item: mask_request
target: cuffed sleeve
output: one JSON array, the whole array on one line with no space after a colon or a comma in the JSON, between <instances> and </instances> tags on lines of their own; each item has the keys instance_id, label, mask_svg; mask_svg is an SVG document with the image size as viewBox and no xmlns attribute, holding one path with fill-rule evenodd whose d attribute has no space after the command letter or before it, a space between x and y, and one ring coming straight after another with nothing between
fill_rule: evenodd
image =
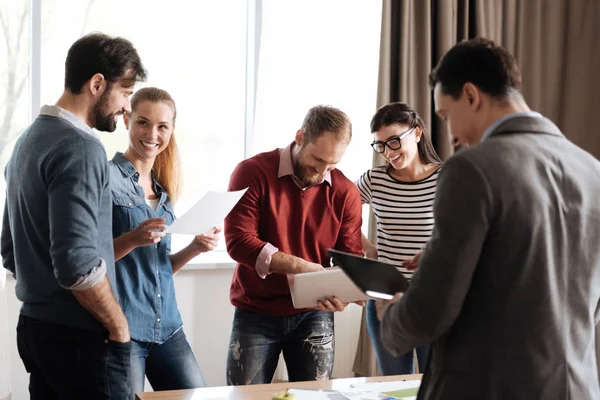
<instances>
[{"instance_id":1,"label":"cuffed sleeve","mask_svg":"<svg viewBox=\"0 0 600 400\"><path fill-rule=\"evenodd\" d=\"M86 275L82 276L77 280L75 284L70 287L66 288L70 290L81 291L89 289L101 282L106 274L107 268L106 262L102 258L99 265L94 268Z\"/></svg>"},{"instance_id":2,"label":"cuffed sleeve","mask_svg":"<svg viewBox=\"0 0 600 400\"><path fill-rule=\"evenodd\" d=\"M274 246L270 243L266 243L266 245L262 249L257 258L255 267L257 273L260 278L264 279L270 274L269 270L271 261L273 255L280 250Z\"/></svg>"}]
</instances>

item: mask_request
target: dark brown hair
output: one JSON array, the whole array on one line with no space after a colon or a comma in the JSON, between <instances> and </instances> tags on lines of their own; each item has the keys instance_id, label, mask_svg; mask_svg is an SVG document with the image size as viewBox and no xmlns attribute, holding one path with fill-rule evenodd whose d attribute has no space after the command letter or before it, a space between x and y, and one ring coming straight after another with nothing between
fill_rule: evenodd
<instances>
[{"instance_id":1,"label":"dark brown hair","mask_svg":"<svg viewBox=\"0 0 600 400\"><path fill-rule=\"evenodd\" d=\"M418 127L422 130L421 140L417 143L418 151L421 161L424 165L431 164L441 164L442 162L439 156L434 149L431 139L426 127L425 123L419 114L411 107L405 103L399 102L394 102L383 106L377 110L371 121L371 132L375 133L383 127L394 125L405 125L411 128Z\"/></svg>"},{"instance_id":2,"label":"dark brown hair","mask_svg":"<svg viewBox=\"0 0 600 400\"><path fill-rule=\"evenodd\" d=\"M128 80L132 85L137 81L145 81L147 73L136 50L129 40L118 37L113 37L100 33L93 33L79 38L70 48L65 63L65 88L75 94L79 94L84 84L96 74L101 73L110 85L120 80Z\"/></svg>"},{"instance_id":3,"label":"dark brown hair","mask_svg":"<svg viewBox=\"0 0 600 400\"><path fill-rule=\"evenodd\" d=\"M464 85L469 82L476 86L485 93L499 100L505 99L511 92L520 90L521 84L521 74L515 58L504 48L487 39L478 37L457 44L448 51L429 75L429 85L433 89L438 82L441 86L442 93L456 99L461 96Z\"/></svg>"}]
</instances>

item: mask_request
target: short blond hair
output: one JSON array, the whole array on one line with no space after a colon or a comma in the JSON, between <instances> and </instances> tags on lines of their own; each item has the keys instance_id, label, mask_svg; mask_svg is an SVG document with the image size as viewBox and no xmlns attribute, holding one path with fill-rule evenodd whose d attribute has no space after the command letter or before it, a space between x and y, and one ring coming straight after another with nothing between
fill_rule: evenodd
<instances>
[{"instance_id":1,"label":"short blond hair","mask_svg":"<svg viewBox=\"0 0 600 400\"><path fill-rule=\"evenodd\" d=\"M308 142L313 142L325 132L330 132L336 134L340 140L349 143L352 137L352 125L350 120L346 114L340 110L334 107L322 105L318 105L311 108L306 115L302 124L302 129L304 136L304 140Z\"/></svg>"}]
</instances>

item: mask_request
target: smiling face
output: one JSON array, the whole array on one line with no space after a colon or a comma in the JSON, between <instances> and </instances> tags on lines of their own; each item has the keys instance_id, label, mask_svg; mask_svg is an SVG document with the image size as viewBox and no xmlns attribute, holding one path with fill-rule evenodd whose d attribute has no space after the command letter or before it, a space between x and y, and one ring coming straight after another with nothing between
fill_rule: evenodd
<instances>
[{"instance_id":1,"label":"smiling face","mask_svg":"<svg viewBox=\"0 0 600 400\"><path fill-rule=\"evenodd\" d=\"M294 173L302 182L308 186L317 184L322 182L326 173L336 168L348 146L349 142L340 138L340 135L332 132L325 132L312 141L305 141L302 129L296 134L294 164Z\"/></svg>"},{"instance_id":2,"label":"smiling face","mask_svg":"<svg viewBox=\"0 0 600 400\"><path fill-rule=\"evenodd\" d=\"M170 105L164 102L141 101L132 112L130 116L125 115L125 123L129 130L129 136L130 140L129 149L133 151L139 159L152 161L167 147L174 129L174 112Z\"/></svg>"},{"instance_id":3,"label":"smiling face","mask_svg":"<svg viewBox=\"0 0 600 400\"><path fill-rule=\"evenodd\" d=\"M400 137L405 133L409 133L400 140L401 147L398 149L391 149L389 145L385 145L385 149L382 154L395 170L401 170L419 162L418 143L421 139L422 130L418 126L411 132L412 127L402 124L391 124L393 125L382 126L379 130L374 133L374 142L385 142L391 139ZM398 141L387 142L394 147L393 143Z\"/></svg>"},{"instance_id":4,"label":"smiling face","mask_svg":"<svg viewBox=\"0 0 600 400\"><path fill-rule=\"evenodd\" d=\"M102 93L90 112L89 120L94 128L101 131L108 132L115 132L119 116L124 115L131 111L130 106L130 97L133 92L133 85L129 82L125 85L121 80L113 84L107 84L103 93Z\"/></svg>"}]
</instances>

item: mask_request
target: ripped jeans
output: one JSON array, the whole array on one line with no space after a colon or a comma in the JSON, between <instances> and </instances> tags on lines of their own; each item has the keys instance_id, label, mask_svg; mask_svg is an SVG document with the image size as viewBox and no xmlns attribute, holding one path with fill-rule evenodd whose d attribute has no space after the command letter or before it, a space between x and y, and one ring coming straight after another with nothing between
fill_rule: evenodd
<instances>
[{"instance_id":1,"label":"ripped jeans","mask_svg":"<svg viewBox=\"0 0 600 400\"><path fill-rule=\"evenodd\" d=\"M227 360L227 385L262 384L271 383L282 350L286 365L290 382L330 379L334 360L334 318L333 313L315 310L290 316L273 316L260 314L236 308Z\"/></svg>"}]
</instances>

